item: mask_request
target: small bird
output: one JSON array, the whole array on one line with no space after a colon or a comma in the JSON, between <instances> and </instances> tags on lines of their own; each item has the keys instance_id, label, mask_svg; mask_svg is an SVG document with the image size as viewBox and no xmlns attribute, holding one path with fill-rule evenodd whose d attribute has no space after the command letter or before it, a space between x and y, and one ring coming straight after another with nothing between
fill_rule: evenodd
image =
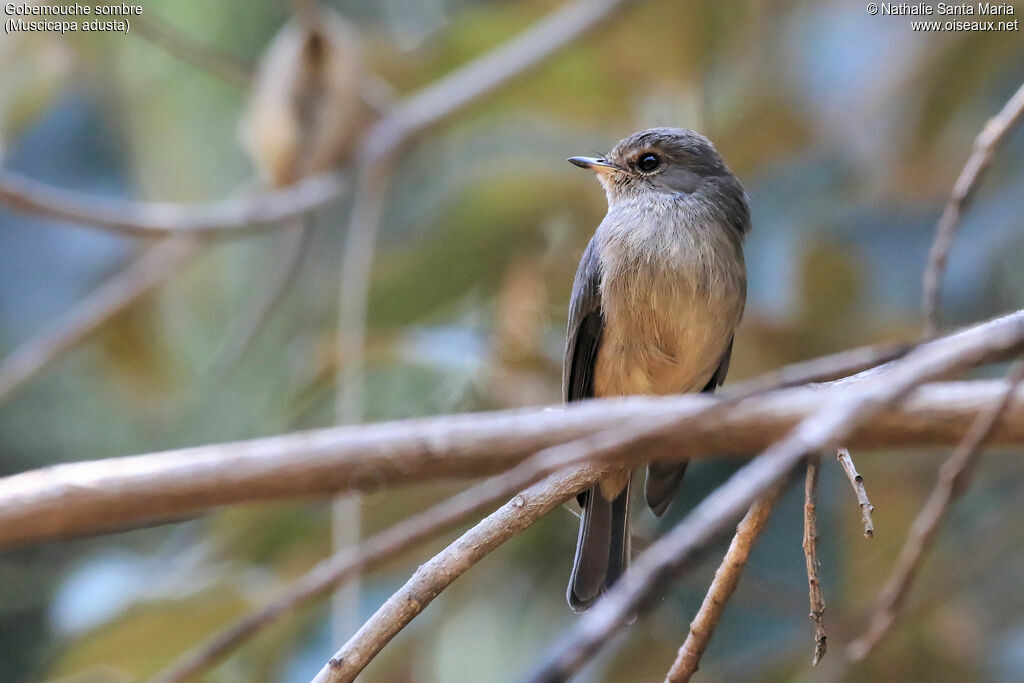
<instances>
[{"instance_id":1,"label":"small bird","mask_svg":"<svg viewBox=\"0 0 1024 683\"><path fill-rule=\"evenodd\" d=\"M573 157L567 161L595 172L607 195L608 211L584 252L576 274L570 302L563 373L563 400L568 401L628 395L661 395L714 390L723 383L729 367L734 333L743 313L746 295L746 273L742 242L751 225L748 195L707 138L691 130L661 127L638 132L620 141L611 153L601 158ZM623 469L577 497L582 509L578 539L567 597L574 611L585 611L625 570L630 560L629 507L631 471ZM682 480L687 464L649 464L644 494L648 506L657 517L665 513Z\"/></svg>"}]
</instances>

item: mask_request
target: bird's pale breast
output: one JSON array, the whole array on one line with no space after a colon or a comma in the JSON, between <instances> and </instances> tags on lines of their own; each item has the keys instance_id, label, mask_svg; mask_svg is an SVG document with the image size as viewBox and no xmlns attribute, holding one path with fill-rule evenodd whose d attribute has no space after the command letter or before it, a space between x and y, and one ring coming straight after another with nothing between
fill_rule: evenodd
<instances>
[{"instance_id":1,"label":"bird's pale breast","mask_svg":"<svg viewBox=\"0 0 1024 683\"><path fill-rule=\"evenodd\" d=\"M745 276L739 239L732 239L728 227L713 224L714 218L687 203L667 200L610 212L598 230L602 272L601 286L604 330L595 370L595 395L600 396L643 394L661 395L701 390L714 374L742 313L745 297Z\"/></svg>"}]
</instances>

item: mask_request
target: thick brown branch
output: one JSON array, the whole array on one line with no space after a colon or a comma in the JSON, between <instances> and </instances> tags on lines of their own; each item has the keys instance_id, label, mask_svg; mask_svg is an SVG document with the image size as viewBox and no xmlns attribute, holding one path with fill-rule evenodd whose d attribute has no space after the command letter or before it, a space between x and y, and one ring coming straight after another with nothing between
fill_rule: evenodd
<instances>
[{"instance_id":1,"label":"thick brown branch","mask_svg":"<svg viewBox=\"0 0 1024 683\"><path fill-rule=\"evenodd\" d=\"M1024 361L1019 361L1012 371L1009 385L999 400L977 418L953 454L940 469L938 479L928 499L913 524L893 570L884 588L865 634L848 646L848 656L854 660L862 660L884 639L898 616L901 607L919 569L920 565L951 505L963 493L972 467L999 420L1013 419L1006 414L1008 406L1015 401L1015 390L1024 378Z\"/></svg>"},{"instance_id":2,"label":"thick brown branch","mask_svg":"<svg viewBox=\"0 0 1024 683\"><path fill-rule=\"evenodd\" d=\"M962 212L966 207L983 173L989 165L995 149L1021 119L1024 112L1024 85L1023 83L998 114L988 121L974 143L974 148L953 187L950 198L937 224L934 240L923 280L925 327L925 337L932 337L938 328L938 311L940 300L942 279Z\"/></svg>"},{"instance_id":3,"label":"thick brown branch","mask_svg":"<svg viewBox=\"0 0 1024 683\"><path fill-rule=\"evenodd\" d=\"M368 472L390 487L439 479L483 476L505 470L545 447L639 419L649 421L679 417L682 422L662 441L661 449L677 458L737 457L764 449L838 393L825 389L790 389L766 394L713 414L714 401L701 397L595 402L562 411L520 410L325 429L249 441L54 466L0 479L0 547L78 536L177 519L231 503L303 496L322 496L356 490ZM898 407L852 433L844 443L863 448L950 445L961 439L973 417L997 400L1005 385L995 381L941 384L922 387ZM1008 419L997 427L992 439L1002 444L1024 444L1024 407L1015 404Z\"/></svg>"},{"instance_id":4,"label":"thick brown branch","mask_svg":"<svg viewBox=\"0 0 1024 683\"><path fill-rule=\"evenodd\" d=\"M782 493L783 487L778 487L757 501L748 511L737 527L736 532L699 610L691 623L689 633L665 679L666 683L686 683L698 670L700 660L721 618L728 601L734 593L753 546L763 530L774 507Z\"/></svg>"},{"instance_id":5,"label":"thick brown branch","mask_svg":"<svg viewBox=\"0 0 1024 683\"><path fill-rule=\"evenodd\" d=\"M863 477L857 472L848 448L838 448L837 453L837 459L848 478L856 496L861 512L865 538L873 538L874 528L872 514L874 508L867 495Z\"/></svg>"},{"instance_id":6,"label":"thick brown branch","mask_svg":"<svg viewBox=\"0 0 1024 683\"><path fill-rule=\"evenodd\" d=\"M62 355L91 337L108 322L164 282L199 253L199 246L195 241L179 238L155 245L88 295L66 314L60 317L47 329L32 337L4 358L0 366L0 403Z\"/></svg>"},{"instance_id":7,"label":"thick brown branch","mask_svg":"<svg viewBox=\"0 0 1024 683\"><path fill-rule=\"evenodd\" d=\"M819 408L781 440L775 442L694 508L691 514L638 558L629 572L576 625L556 646L533 680L542 683L568 680L633 615L649 605L654 593L692 559L696 551L704 546L741 514L754 500L780 481L809 453L836 448L859 428L891 411L887 409L921 383L933 377L967 369L1008 351L1019 347L1024 329L1015 327L999 340L970 330L958 335L960 344L955 346L929 344L918 348L901 360L891 364L882 381L876 377L861 383L844 386L844 391L820 402Z\"/></svg>"},{"instance_id":8,"label":"thick brown branch","mask_svg":"<svg viewBox=\"0 0 1024 683\"><path fill-rule=\"evenodd\" d=\"M817 525L816 504L821 457L818 453L808 456L805 483L804 525L803 547L808 580L810 609L809 616L815 627L815 646L811 664L817 666L827 649L827 635L823 619L825 604L820 585L819 574L820 565L817 555Z\"/></svg>"}]
</instances>

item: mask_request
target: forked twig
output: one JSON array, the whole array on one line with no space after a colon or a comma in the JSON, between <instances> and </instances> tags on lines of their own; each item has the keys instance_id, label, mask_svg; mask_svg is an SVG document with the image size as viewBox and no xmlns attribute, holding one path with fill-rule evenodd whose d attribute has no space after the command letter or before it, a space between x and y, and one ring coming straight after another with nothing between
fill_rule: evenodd
<instances>
[{"instance_id":1,"label":"forked twig","mask_svg":"<svg viewBox=\"0 0 1024 683\"><path fill-rule=\"evenodd\" d=\"M961 215L973 194L982 175L989 165L995 149L1020 120L1024 111L1024 84L1022 84L997 115L988 121L975 140L973 150L955 183L949 200L937 224L935 234L923 280L924 337L934 336L938 326L938 309L940 301L942 280Z\"/></svg>"},{"instance_id":2,"label":"forked twig","mask_svg":"<svg viewBox=\"0 0 1024 683\"><path fill-rule=\"evenodd\" d=\"M1011 371L1009 386L999 401L976 419L967 435L940 469L936 484L913 524L890 577L880 595L880 599L864 634L849 645L847 653L852 660L862 660L883 640L895 622L924 557L934 540L937 530L944 519L952 502L961 495L966 486L971 469L981 452L981 448L1011 402L1016 389L1024 379L1024 361L1018 361Z\"/></svg>"}]
</instances>

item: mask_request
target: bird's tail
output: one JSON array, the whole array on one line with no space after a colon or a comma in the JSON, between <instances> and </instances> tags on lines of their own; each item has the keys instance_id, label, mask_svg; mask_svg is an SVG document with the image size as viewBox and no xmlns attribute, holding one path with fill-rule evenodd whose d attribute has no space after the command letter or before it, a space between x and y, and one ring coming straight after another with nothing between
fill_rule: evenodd
<instances>
[{"instance_id":1,"label":"bird's tail","mask_svg":"<svg viewBox=\"0 0 1024 683\"><path fill-rule=\"evenodd\" d=\"M645 498L648 506L657 517L661 517L668 508L681 484L687 468L687 462L678 463L652 463L648 465L645 487Z\"/></svg>"},{"instance_id":2,"label":"bird's tail","mask_svg":"<svg viewBox=\"0 0 1024 683\"><path fill-rule=\"evenodd\" d=\"M622 492L612 501L607 501L596 486L582 496L582 509L579 535L567 595L569 605L576 612L584 611L621 576L628 566L630 553L629 514L630 487L628 482Z\"/></svg>"}]
</instances>

